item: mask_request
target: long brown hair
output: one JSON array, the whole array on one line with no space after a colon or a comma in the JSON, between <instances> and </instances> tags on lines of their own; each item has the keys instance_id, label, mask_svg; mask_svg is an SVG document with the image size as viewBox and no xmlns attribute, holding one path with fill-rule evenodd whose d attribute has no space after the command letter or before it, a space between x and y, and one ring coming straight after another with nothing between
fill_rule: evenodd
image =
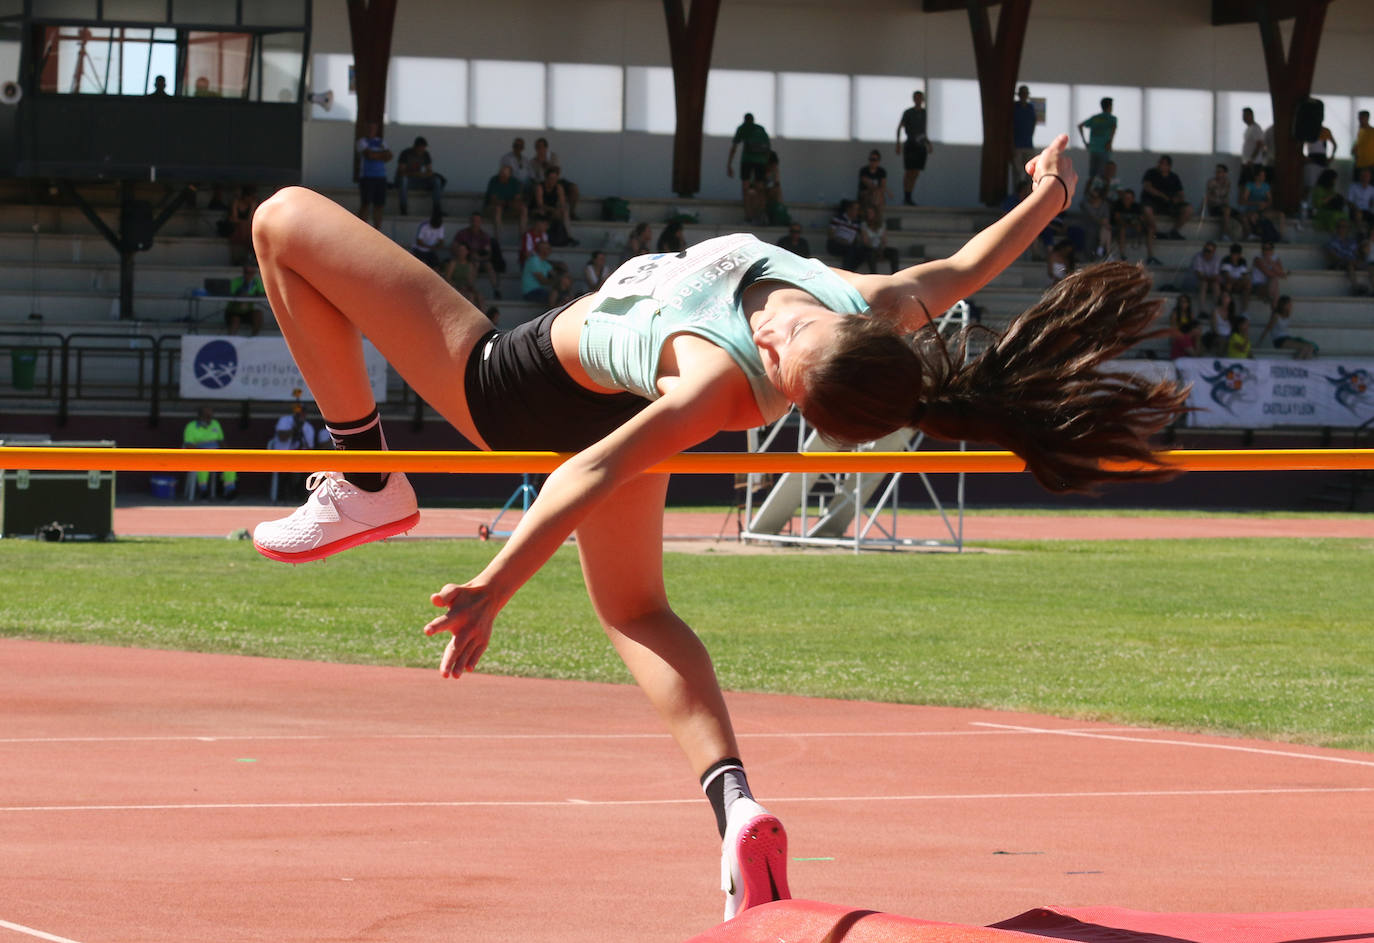
<instances>
[{"instance_id":1,"label":"long brown hair","mask_svg":"<svg viewBox=\"0 0 1374 943\"><path fill-rule=\"evenodd\" d=\"M939 439L993 443L1017 453L1041 485L1054 492L1085 491L1104 481L1162 480L1178 473L1156 460L1148 440L1182 412L1187 393L1171 381L1101 371L1102 364L1156 333L1149 330L1162 304L1148 298L1152 279L1141 267L1124 263L1106 263L1075 272L1050 288L1039 302L1016 318L1003 334L978 326L965 329L947 343L931 325L904 339L879 318L850 318L841 323L835 345L826 358L805 372L801 414L826 436L847 445L870 441L903 427L916 427ZM1102 462L1138 463L1132 468L1104 468ZM986 348L968 360L970 348L985 341Z\"/></svg>"}]
</instances>

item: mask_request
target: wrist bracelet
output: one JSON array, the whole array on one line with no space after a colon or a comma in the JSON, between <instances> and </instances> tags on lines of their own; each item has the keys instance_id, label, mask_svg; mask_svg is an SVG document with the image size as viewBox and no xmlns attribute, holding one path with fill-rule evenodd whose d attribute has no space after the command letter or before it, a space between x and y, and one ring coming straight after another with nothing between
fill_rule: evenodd
<instances>
[{"instance_id":1,"label":"wrist bracelet","mask_svg":"<svg viewBox=\"0 0 1374 943\"><path fill-rule=\"evenodd\" d=\"M1070 203L1070 198L1067 186L1061 177L1057 174L1051 172L1042 174L1036 181L1037 185L1047 177L1052 177L1059 183L1065 194L1064 207L1066 210Z\"/></svg>"}]
</instances>

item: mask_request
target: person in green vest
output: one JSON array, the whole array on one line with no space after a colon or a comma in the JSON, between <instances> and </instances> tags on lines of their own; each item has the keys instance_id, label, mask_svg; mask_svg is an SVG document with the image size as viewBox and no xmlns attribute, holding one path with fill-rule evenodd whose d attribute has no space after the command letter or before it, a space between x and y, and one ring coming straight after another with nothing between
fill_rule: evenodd
<instances>
[{"instance_id":1,"label":"person in green vest","mask_svg":"<svg viewBox=\"0 0 1374 943\"><path fill-rule=\"evenodd\" d=\"M257 267L251 263L243 266L241 273L230 281L230 294L236 298L245 299L227 302L225 309L226 332L230 335L237 335L241 320L248 319L250 336L259 336L263 322L263 306L265 302L265 290Z\"/></svg>"},{"instance_id":2,"label":"person in green vest","mask_svg":"<svg viewBox=\"0 0 1374 943\"><path fill-rule=\"evenodd\" d=\"M224 434L221 425L214 417L212 408L204 405L199 411L197 418L187 423L183 433L182 448L219 448L223 446ZM232 471L220 472L223 496L225 500L233 500L236 496L237 473ZM196 475L196 499L202 500L208 497L209 471L198 471Z\"/></svg>"},{"instance_id":3,"label":"person in green vest","mask_svg":"<svg viewBox=\"0 0 1374 943\"><path fill-rule=\"evenodd\" d=\"M769 136L763 126L755 122L753 113L745 113L743 123L736 129L727 161L727 176L734 176L733 164L736 150L743 147L740 159L740 175L742 190L742 198L746 219L750 223L766 224L765 201L765 190L768 165L771 149Z\"/></svg>"}]
</instances>

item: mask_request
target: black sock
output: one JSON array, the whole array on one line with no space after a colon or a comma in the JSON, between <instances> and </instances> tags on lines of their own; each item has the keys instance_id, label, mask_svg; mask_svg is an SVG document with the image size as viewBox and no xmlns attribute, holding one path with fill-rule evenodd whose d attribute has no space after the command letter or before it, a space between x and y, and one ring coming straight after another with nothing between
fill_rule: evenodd
<instances>
[{"instance_id":1,"label":"black sock","mask_svg":"<svg viewBox=\"0 0 1374 943\"><path fill-rule=\"evenodd\" d=\"M725 834L728 808L737 799L743 797L752 798L741 760L735 757L725 757L713 764L700 778L703 789L715 815L719 832L723 839Z\"/></svg>"},{"instance_id":2,"label":"black sock","mask_svg":"<svg viewBox=\"0 0 1374 943\"><path fill-rule=\"evenodd\" d=\"M325 417L325 427L338 450L386 450L386 445L378 409L374 407L370 413L361 419L350 422L334 422ZM379 491L385 486L387 474L379 472L351 472L345 472L345 479L364 491L374 492Z\"/></svg>"}]
</instances>

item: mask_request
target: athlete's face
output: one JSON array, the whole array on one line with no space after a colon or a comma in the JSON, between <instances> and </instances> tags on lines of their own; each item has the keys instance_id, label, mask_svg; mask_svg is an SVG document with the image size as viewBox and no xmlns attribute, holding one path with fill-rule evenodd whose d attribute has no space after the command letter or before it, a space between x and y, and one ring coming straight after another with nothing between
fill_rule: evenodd
<instances>
[{"instance_id":1,"label":"athlete's face","mask_svg":"<svg viewBox=\"0 0 1374 943\"><path fill-rule=\"evenodd\" d=\"M770 382L792 402L797 402L803 391L802 380L808 365L815 362L832 343L842 316L817 305L800 305L787 308L771 315L765 314L754 330L754 339Z\"/></svg>"}]
</instances>

